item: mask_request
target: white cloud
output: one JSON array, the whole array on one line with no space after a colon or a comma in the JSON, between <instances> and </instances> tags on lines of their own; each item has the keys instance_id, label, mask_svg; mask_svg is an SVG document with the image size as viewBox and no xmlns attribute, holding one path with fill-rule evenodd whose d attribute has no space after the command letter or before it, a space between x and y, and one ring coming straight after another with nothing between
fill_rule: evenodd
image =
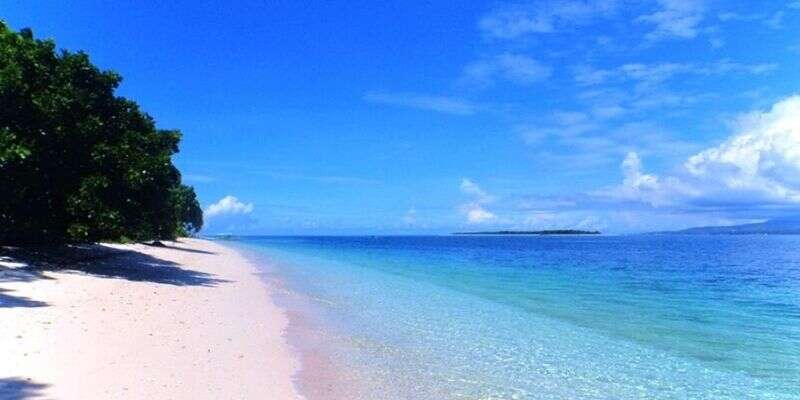
<instances>
[{"instance_id":1,"label":"white cloud","mask_svg":"<svg viewBox=\"0 0 800 400\"><path fill-rule=\"evenodd\" d=\"M640 188L652 189L658 186L658 179L654 176L643 173L641 161L636 152L629 152L622 163L621 166L624 176L624 185L628 187L639 189Z\"/></svg>"},{"instance_id":2,"label":"white cloud","mask_svg":"<svg viewBox=\"0 0 800 400\"><path fill-rule=\"evenodd\" d=\"M763 14L743 14L732 12L725 12L718 15L719 20L723 22L734 21L753 21L762 19L766 16Z\"/></svg>"},{"instance_id":3,"label":"white cloud","mask_svg":"<svg viewBox=\"0 0 800 400\"><path fill-rule=\"evenodd\" d=\"M635 63L625 64L613 70L613 74L608 75L618 82L626 83L630 82L634 88L626 94L631 100L631 106L635 108L646 108L650 106L680 106L693 103L696 97L703 97L705 94L682 94L672 92L667 82L679 78L687 79L692 76L698 76L704 78L729 74L762 74L775 68L775 65L761 64L743 64L731 62L727 60L721 60L717 62L704 64L678 63L663 63L651 64Z\"/></svg>"},{"instance_id":4,"label":"white cloud","mask_svg":"<svg viewBox=\"0 0 800 400\"><path fill-rule=\"evenodd\" d=\"M695 68L689 64L672 63L650 64L633 63L622 65L619 69L620 74L630 79L650 84L654 84L662 82L677 74L693 72Z\"/></svg>"},{"instance_id":5,"label":"white cloud","mask_svg":"<svg viewBox=\"0 0 800 400\"><path fill-rule=\"evenodd\" d=\"M574 78L577 83L581 85L586 85L586 86L602 84L615 75L615 71L611 70L597 69L590 66L580 66L574 69Z\"/></svg>"},{"instance_id":6,"label":"white cloud","mask_svg":"<svg viewBox=\"0 0 800 400\"><path fill-rule=\"evenodd\" d=\"M465 215L468 223L475 224L479 224L489 222L494 220L497 218L495 214L489 211L484 208L478 203L469 203L462 206L462 211Z\"/></svg>"},{"instance_id":7,"label":"white cloud","mask_svg":"<svg viewBox=\"0 0 800 400\"><path fill-rule=\"evenodd\" d=\"M621 168L624 178L622 184L612 189L594 192L601 197L608 197L620 200L646 203L655 207L670 205L677 194L688 194L689 190L682 185L675 177L669 177L662 179L654 175L645 173L640 159L637 153L629 152L621 164Z\"/></svg>"},{"instance_id":8,"label":"white cloud","mask_svg":"<svg viewBox=\"0 0 800 400\"><path fill-rule=\"evenodd\" d=\"M615 118L619 116L623 115L628 111L625 108L615 104L610 105L604 105L596 106L592 109L592 113L596 118L601 119L608 119Z\"/></svg>"},{"instance_id":9,"label":"white cloud","mask_svg":"<svg viewBox=\"0 0 800 400\"><path fill-rule=\"evenodd\" d=\"M433 111L457 115L470 115L479 110L478 106L466 100L451 97L408 93L381 93L374 92L365 94L364 99L369 102L414 108L424 110Z\"/></svg>"},{"instance_id":10,"label":"white cloud","mask_svg":"<svg viewBox=\"0 0 800 400\"><path fill-rule=\"evenodd\" d=\"M704 68L700 68L696 71L701 74L710 75L715 74L738 73L743 73L757 75L763 74L777 69L777 64L768 63L752 64L745 64L729 61L731 60L722 60Z\"/></svg>"},{"instance_id":11,"label":"white cloud","mask_svg":"<svg viewBox=\"0 0 800 400\"><path fill-rule=\"evenodd\" d=\"M620 166L623 178L618 185L572 197L574 204L561 207L532 204L530 216L516 220L540 227L581 225L578 217L588 218L583 226L596 226L601 230L608 223L622 231L677 229L690 226L740 223L759 218L800 209L800 95L780 100L768 109L746 114L733 121L731 136L719 144L694 153L668 173L658 175L647 171L638 153L629 149Z\"/></svg>"},{"instance_id":12,"label":"white cloud","mask_svg":"<svg viewBox=\"0 0 800 400\"><path fill-rule=\"evenodd\" d=\"M712 180L722 183L724 187L731 190L763 195L765 199L783 202L800 202L800 96L794 96L776 103L770 111L752 113L742 117L737 122L739 133L720 145L706 150L689 158L684 165L690 176L701 181Z\"/></svg>"},{"instance_id":13,"label":"white cloud","mask_svg":"<svg viewBox=\"0 0 800 400\"><path fill-rule=\"evenodd\" d=\"M629 154L622 163L624 178L623 183L617 187L593 193L598 196L646 203L656 207L667 205L734 205L747 204L754 207L778 204L800 205L800 96L794 96L776 103L770 110L748 114L736 120L736 133L720 145L702 151L688 158L674 174L663 178L644 173L638 156L634 153Z\"/></svg>"},{"instance_id":14,"label":"white cloud","mask_svg":"<svg viewBox=\"0 0 800 400\"><path fill-rule=\"evenodd\" d=\"M529 85L549 78L552 72L552 69L529 57L524 55L508 53L504 53L494 57L480 60L467 65L464 69L462 80L476 83L484 85L490 85L501 79L516 83L522 85Z\"/></svg>"},{"instance_id":15,"label":"white cloud","mask_svg":"<svg viewBox=\"0 0 800 400\"><path fill-rule=\"evenodd\" d=\"M471 195L477 198L481 202L488 202L492 201L492 196L491 196L480 188L478 185L471 180L467 178L462 178L460 189L463 193Z\"/></svg>"},{"instance_id":16,"label":"white cloud","mask_svg":"<svg viewBox=\"0 0 800 400\"><path fill-rule=\"evenodd\" d=\"M537 145L548 140L554 140L568 145L572 145L584 138L593 140L584 134L597 131L603 128L598 119L604 119L598 116L591 116L585 113L572 111L552 111L546 118L550 123L543 123L540 121L532 125L519 125L515 128L520 134L525 143L531 145ZM595 136L596 140L601 138Z\"/></svg>"},{"instance_id":17,"label":"white cloud","mask_svg":"<svg viewBox=\"0 0 800 400\"><path fill-rule=\"evenodd\" d=\"M249 203L244 203L238 200L236 197L228 195L217 202L211 205L205 210L204 215L207 218L212 218L223 215L243 215L250 214L254 208L253 204Z\"/></svg>"},{"instance_id":18,"label":"white cloud","mask_svg":"<svg viewBox=\"0 0 800 400\"><path fill-rule=\"evenodd\" d=\"M553 32L573 26L586 24L595 19L609 16L617 10L618 0L597 0L591 1L569 0L550 0L548 1L537 1L530 4L501 7L483 18L479 22L479 27L487 36L502 39L513 39L527 34L548 33Z\"/></svg>"},{"instance_id":19,"label":"white cloud","mask_svg":"<svg viewBox=\"0 0 800 400\"><path fill-rule=\"evenodd\" d=\"M683 63L658 63L654 64L634 63L625 64L613 69L596 69L590 66L582 66L575 69L573 77L578 84L585 86L599 85L611 81L623 82L632 81L638 84L638 90L650 91L653 87L677 76L684 75L692 75L704 77L731 74L744 74L761 75L777 69L778 65L769 63L747 64L735 62L727 59L723 59L715 62L703 64Z\"/></svg>"},{"instance_id":20,"label":"white cloud","mask_svg":"<svg viewBox=\"0 0 800 400\"><path fill-rule=\"evenodd\" d=\"M757 21L762 23L767 27L773 29L782 29L784 26L784 19L786 15L784 11L779 10L771 14L765 13L743 14L732 12L725 12L718 15L719 20L723 22L752 22ZM792 3L786 6L791 9L794 8Z\"/></svg>"},{"instance_id":21,"label":"white cloud","mask_svg":"<svg viewBox=\"0 0 800 400\"><path fill-rule=\"evenodd\" d=\"M214 232L218 233L222 232L229 233L240 231L252 227L257 221L251 215L254 209L253 203L245 203L233 196L228 195L217 202L208 206L204 212L205 223L204 228L204 232Z\"/></svg>"},{"instance_id":22,"label":"white cloud","mask_svg":"<svg viewBox=\"0 0 800 400\"><path fill-rule=\"evenodd\" d=\"M490 211L486 209L484 205L493 201L494 197L490 195L479 187L478 185L468 178L462 178L460 186L460 191L474 198L473 200L460 206L460 211L466 218L468 223L475 224L486 223L497 219L496 215Z\"/></svg>"},{"instance_id":23,"label":"white cloud","mask_svg":"<svg viewBox=\"0 0 800 400\"><path fill-rule=\"evenodd\" d=\"M580 131L570 135L557 128L547 133L569 147L574 155L589 155L620 154L624 159L620 165L623 177L619 185L572 198L563 204L527 203L521 208L507 209L507 199L496 200L474 181L464 178L461 182L461 191L472 197L459 208L468 224L500 224L520 228L532 227L541 228L578 227L604 230L605 226L615 226L619 230L651 230L683 228L687 226L739 222L765 215L775 209L800 209L800 95L776 102L771 108L744 115L732 123L731 137L715 146L690 153L687 147L680 151L691 155L669 173L657 174L647 171L640 158L639 145L624 139L654 141L653 147L675 149L682 144L669 142L659 127L645 124L622 129L618 137L614 131L600 137L591 136L592 131ZM592 120L591 114L572 112L556 112L552 117L556 124L573 124L581 126Z\"/></svg>"},{"instance_id":24,"label":"white cloud","mask_svg":"<svg viewBox=\"0 0 800 400\"><path fill-rule=\"evenodd\" d=\"M587 171L605 165L612 165L629 152L637 151L646 154L664 154L664 152L690 154L697 149L696 145L685 141L659 124L652 122L625 122L614 119L631 111L627 108L617 105L594 106L590 113L553 111L534 123L518 125L515 129L526 144L543 149L537 153L536 161L542 169L554 168L558 165L573 165L572 172Z\"/></svg>"},{"instance_id":25,"label":"white cloud","mask_svg":"<svg viewBox=\"0 0 800 400\"><path fill-rule=\"evenodd\" d=\"M698 26L702 21L705 10L705 2L701 0L658 0L659 9L650 14L639 17L638 20L643 22L655 24L655 29L646 35L647 40L657 40L670 38L687 39L691 39L696 37L699 31Z\"/></svg>"},{"instance_id":26,"label":"white cloud","mask_svg":"<svg viewBox=\"0 0 800 400\"><path fill-rule=\"evenodd\" d=\"M596 211L582 210L556 211L557 210L540 210L523 214L511 225L513 229L526 230L570 229L597 230L603 230L606 226L601 215L597 215Z\"/></svg>"},{"instance_id":27,"label":"white cloud","mask_svg":"<svg viewBox=\"0 0 800 400\"><path fill-rule=\"evenodd\" d=\"M769 27L773 29L783 29L783 21L785 14L783 11L778 11L768 18L764 20L764 24Z\"/></svg>"},{"instance_id":28,"label":"white cloud","mask_svg":"<svg viewBox=\"0 0 800 400\"><path fill-rule=\"evenodd\" d=\"M416 225L417 221L417 212L415 208L410 208L403 217L403 222L408 226L412 226Z\"/></svg>"}]
</instances>

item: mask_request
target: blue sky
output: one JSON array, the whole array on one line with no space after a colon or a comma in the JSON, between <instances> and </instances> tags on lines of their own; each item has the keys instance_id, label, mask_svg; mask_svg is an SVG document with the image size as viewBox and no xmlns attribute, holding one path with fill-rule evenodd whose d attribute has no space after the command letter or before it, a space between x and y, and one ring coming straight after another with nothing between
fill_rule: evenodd
<instances>
[{"instance_id":1,"label":"blue sky","mask_svg":"<svg viewBox=\"0 0 800 400\"><path fill-rule=\"evenodd\" d=\"M31 27L38 37L54 38L60 47L88 52L96 64L124 75L120 94L135 100L165 128L182 130L185 139L176 160L186 182L196 187L206 214L208 232L288 234L442 233L456 230L586 228L622 233L752 221L797 213L800 202L800 97L800 1L651 0L646 1L410 2L182 1L115 4L105 1L5 1L0 4L0 15L14 28Z\"/></svg>"}]
</instances>

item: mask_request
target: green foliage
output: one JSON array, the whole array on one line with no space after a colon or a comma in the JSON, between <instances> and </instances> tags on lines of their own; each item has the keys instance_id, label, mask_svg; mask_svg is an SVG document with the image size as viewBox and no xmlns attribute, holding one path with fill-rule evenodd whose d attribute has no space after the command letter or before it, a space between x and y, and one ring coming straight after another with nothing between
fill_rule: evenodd
<instances>
[{"instance_id":1,"label":"green foliage","mask_svg":"<svg viewBox=\"0 0 800 400\"><path fill-rule=\"evenodd\" d=\"M47 40L36 40L29 29L14 33L0 21L0 243L42 243L166 239L197 232L202 226L202 213L193 189L181 184L180 174L170 160L178 150L180 132L156 129L155 122L133 102L113 94L122 78L114 72L98 70L84 53L57 52L54 42Z\"/></svg>"},{"instance_id":2,"label":"green foliage","mask_svg":"<svg viewBox=\"0 0 800 400\"><path fill-rule=\"evenodd\" d=\"M178 229L179 236L186 236L197 232L203 227L203 213L193 188L185 185L180 185L172 189L173 202L175 209L175 214L180 222Z\"/></svg>"}]
</instances>

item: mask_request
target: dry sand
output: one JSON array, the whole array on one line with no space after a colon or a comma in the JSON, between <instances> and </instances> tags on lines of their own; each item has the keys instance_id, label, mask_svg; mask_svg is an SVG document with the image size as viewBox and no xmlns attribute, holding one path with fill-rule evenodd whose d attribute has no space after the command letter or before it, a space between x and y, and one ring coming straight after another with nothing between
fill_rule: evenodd
<instances>
[{"instance_id":1,"label":"dry sand","mask_svg":"<svg viewBox=\"0 0 800 400\"><path fill-rule=\"evenodd\" d=\"M178 242L168 242L165 248L140 245L106 246L129 251L77 267L77 271L47 271L28 274L0 266L0 399L40 398L45 399L299 399L292 380L299 366L283 335L288 322L286 314L271 301L267 287L261 282L254 267L238 253L215 242L193 239L183 239ZM3 263L6 267L13 265L7 257Z\"/></svg>"}]
</instances>

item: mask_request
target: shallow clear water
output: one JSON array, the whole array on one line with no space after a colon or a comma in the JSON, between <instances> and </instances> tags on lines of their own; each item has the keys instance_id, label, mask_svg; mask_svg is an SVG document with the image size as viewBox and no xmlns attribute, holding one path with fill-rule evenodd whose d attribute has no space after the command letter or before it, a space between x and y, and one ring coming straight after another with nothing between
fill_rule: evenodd
<instances>
[{"instance_id":1,"label":"shallow clear water","mask_svg":"<svg viewBox=\"0 0 800 400\"><path fill-rule=\"evenodd\" d=\"M800 399L800 236L670 236L666 235L610 237L252 237L236 242L257 254L284 281L290 297L303 299L304 318L324 333L320 342L332 362L361 384L359 397L369 399Z\"/></svg>"}]
</instances>

